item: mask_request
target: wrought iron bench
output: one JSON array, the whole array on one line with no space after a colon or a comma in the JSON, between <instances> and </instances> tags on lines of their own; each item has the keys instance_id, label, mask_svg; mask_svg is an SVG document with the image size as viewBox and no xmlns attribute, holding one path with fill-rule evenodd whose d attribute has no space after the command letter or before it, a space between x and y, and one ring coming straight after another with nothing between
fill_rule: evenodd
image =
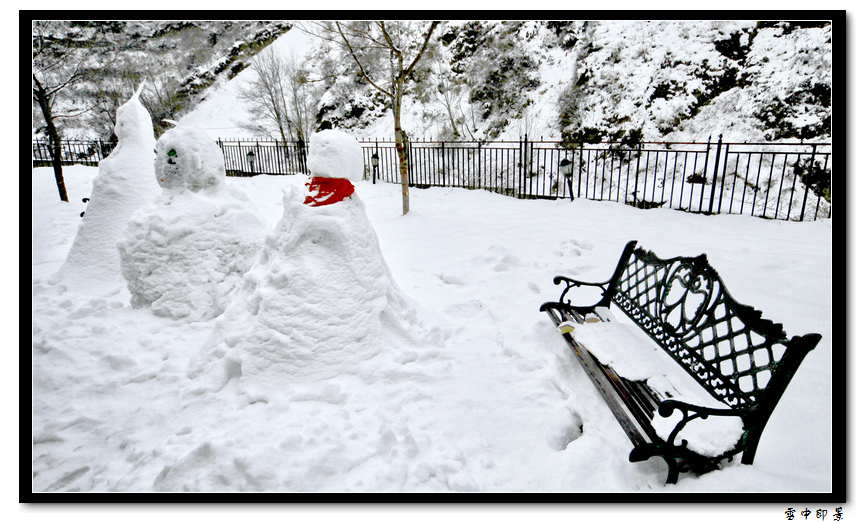
<instances>
[{"instance_id":1,"label":"wrought iron bench","mask_svg":"<svg viewBox=\"0 0 865 523\"><path fill-rule=\"evenodd\" d=\"M600 283L588 283L561 276L552 279L556 285L564 283L565 287L558 301L544 303L541 307L557 326L634 446L629 456L631 462L643 461L655 456L661 457L668 465L667 483L676 483L680 472L692 472L698 475L714 470L740 453L742 464L752 464L760 437L770 416L804 357L822 339L818 333L788 338L781 325L762 318L762 312L733 299L714 268L709 265L705 255L662 260L633 241L628 243L610 280ZM604 363L577 338L581 329L590 328L586 320L610 321L610 304L615 305L690 376L717 406L700 405L680 399L652 379L628 379L615 370L615 362ZM737 441L716 455L695 451L682 436L690 423L707 423L693 420L730 419L735 417L742 419ZM601 295L599 302L589 305L574 305L566 297L571 289L583 286L596 287ZM681 419L666 435L656 430L665 417L669 427L674 411L681 412Z\"/></svg>"}]
</instances>

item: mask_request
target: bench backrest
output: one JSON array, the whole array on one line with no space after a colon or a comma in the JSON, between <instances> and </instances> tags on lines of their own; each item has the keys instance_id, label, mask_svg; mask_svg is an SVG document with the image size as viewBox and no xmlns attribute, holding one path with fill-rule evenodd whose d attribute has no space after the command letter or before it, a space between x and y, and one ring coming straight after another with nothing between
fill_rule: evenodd
<instances>
[{"instance_id":1,"label":"bench backrest","mask_svg":"<svg viewBox=\"0 0 865 523\"><path fill-rule=\"evenodd\" d=\"M606 296L633 320L714 397L735 409L756 408L762 401L771 410L780 397L805 355L820 339L819 335L809 335L788 340L782 326L762 318L762 312L733 300L715 269L709 265L706 256L660 259L653 252L635 247L637 242L631 242L622 257Z\"/></svg>"}]
</instances>

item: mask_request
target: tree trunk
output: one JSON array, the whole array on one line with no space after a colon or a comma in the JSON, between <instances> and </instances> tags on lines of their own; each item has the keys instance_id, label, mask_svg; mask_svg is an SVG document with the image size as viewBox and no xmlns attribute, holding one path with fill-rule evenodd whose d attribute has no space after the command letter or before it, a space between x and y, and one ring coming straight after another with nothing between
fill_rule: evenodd
<instances>
[{"instance_id":1,"label":"tree trunk","mask_svg":"<svg viewBox=\"0 0 865 523\"><path fill-rule=\"evenodd\" d=\"M399 162L400 178L402 189L403 211L403 215L407 214L410 210L409 203L408 166L407 152L405 146L403 131L401 127L401 120L400 116L401 108L402 84L398 83L396 89L396 95L393 100L393 107L395 139L395 144Z\"/></svg>"},{"instance_id":2,"label":"tree trunk","mask_svg":"<svg viewBox=\"0 0 865 523\"><path fill-rule=\"evenodd\" d=\"M408 67L404 68L404 56L400 46L395 45L383 21L374 23L379 27L384 43L369 34L369 25L364 29L365 33L360 37L372 43L372 48L390 51L390 89L386 90L379 86L368 74L351 43L344 33L340 24L336 21L336 28L342 40L358 67L362 76L376 89L391 99L394 122L395 144L399 162L400 176L403 195L403 215L409 212L408 162L405 137L401 125L401 104L406 82L410 81L411 72L417 64L426 50L429 41L435 28L439 22L434 20L425 36L423 45Z\"/></svg>"},{"instance_id":3,"label":"tree trunk","mask_svg":"<svg viewBox=\"0 0 865 523\"><path fill-rule=\"evenodd\" d=\"M60 136L53 121L53 117L48 96L41 84L34 75L34 83L36 87L34 93L43 115L46 122L46 126L50 141L50 148L52 155L52 163L54 171L55 179L61 201L68 202L68 197L62 172Z\"/></svg>"},{"instance_id":4,"label":"tree trunk","mask_svg":"<svg viewBox=\"0 0 865 523\"><path fill-rule=\"evenodd\" d=\"M61 154L62 154L59 135L55 128L52 134L51 132L52 152L52 161L55 179L59 194L60 200L64 202L69 202L62 171ZM51 125L52 129L55 126Z\"/></svg>"}]
</instances>

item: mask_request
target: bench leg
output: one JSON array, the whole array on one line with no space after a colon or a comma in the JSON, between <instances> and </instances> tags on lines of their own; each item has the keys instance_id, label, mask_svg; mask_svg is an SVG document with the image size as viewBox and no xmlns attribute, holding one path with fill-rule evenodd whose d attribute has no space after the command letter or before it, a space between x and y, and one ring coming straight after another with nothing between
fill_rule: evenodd
<instances>
[{"instance_id":1,"label":"bench leg","mask_svg":"<svg viewBox=\"0 0 865 523\"><path fill-rule=\"evenodd\" d=\"M676 484L678 479L679 473L678 463L675 457L662 456L668 466L668 474L666 480L666 484Z\"/></svg>"},{"instance_id":2,"label":"bench leg","mask_svg":"<svg viewBox=\"0 0 865 523\"><path fill-rule=\"evenodd\" d=\"M752 465L755 457L757 446L761 437L764 425L762 426L758 426L746 431L744 438L744 445L745 449L742 455L741 463L748 465Z\"/></svg>"},{"instance_id":3,"label":"bench leg","mask_svg":"<svg viewBox=\"0 0 865 523\"><path fill-rule=\"evenodd\" d=\"M675 456L664 451L664 444L660 443L653 443L637 446L633 449L629 456L629 461L634 463L647 460L653 457L660 457L665 461L668 467L668 473L666 481L667 484L676 484L679 476L680 470L679 462Z\"/></svg>"}]
</instances>

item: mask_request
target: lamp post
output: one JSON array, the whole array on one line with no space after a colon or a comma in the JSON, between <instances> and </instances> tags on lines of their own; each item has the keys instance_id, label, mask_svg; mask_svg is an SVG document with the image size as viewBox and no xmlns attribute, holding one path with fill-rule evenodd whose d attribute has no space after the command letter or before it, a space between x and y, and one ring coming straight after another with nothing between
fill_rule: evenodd
<instances>
[{"instance_id":1,"label":"lamp post","mask_svg":"<svg viewBox=\"0 0 865 523\"><path fill-rule=\"evenodd\" d=\"M377 151L372 154L371 158L371 162L373 169L373 175L372 179L374 185L375 183L377 171L379 164L379 158Z\"/></svg>"},{"instance_id":2,"label":"lamp post","mask_svg":"<svg viewBox=\"0 0 865 523\"><path fill-rule=\"evenodd\" d=\"M251 150L247 153L246 157L248 162L250 166L250 173L254 173L254 166L255 156L254 152Z\"/></svg>"},{"instance_id":3,"label":"lamp post","mask_svg":"<svg viewBox=\"0 0 865 523\"><path fill-rule=\"evenodd\" d=\"M560 171L565 177L567 181L571 202L574 200L572 184L573 166L572 162L565 157L559 164Z\"/></svg>"}]
</instances>

